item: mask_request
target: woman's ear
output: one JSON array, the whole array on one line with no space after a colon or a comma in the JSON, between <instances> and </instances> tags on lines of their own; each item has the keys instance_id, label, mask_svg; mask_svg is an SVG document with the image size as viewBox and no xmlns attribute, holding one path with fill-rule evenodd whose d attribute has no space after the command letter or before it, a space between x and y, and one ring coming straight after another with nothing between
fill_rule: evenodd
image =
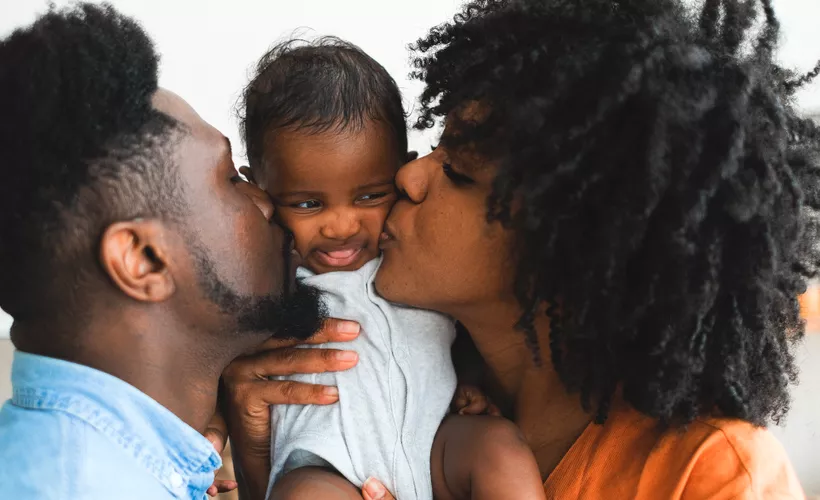
<instances>
[{"instance_id":1,"label":"woman's ear","mask_svg":"<svg viewBox=\"0 0 820 500\"><path fill-rule=\"evenodd\" d=\"M139 220L115 223L108 227L103 234L100 246L100 262L104 270L111 280L123 293L136 300L146 302L161 302L171 297L175 290L175 283L170 268L170 243L167 239L165 228L161 222L154 220Z\"/></svg>"}]
</instances>

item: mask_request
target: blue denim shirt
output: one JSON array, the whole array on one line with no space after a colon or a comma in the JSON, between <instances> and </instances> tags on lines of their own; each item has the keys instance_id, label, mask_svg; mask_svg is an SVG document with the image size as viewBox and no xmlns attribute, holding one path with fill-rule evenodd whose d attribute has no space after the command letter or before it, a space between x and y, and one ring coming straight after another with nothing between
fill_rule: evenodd
<instances>
[{"instance_id":1,"label":"blue denim shirt","mask_svg":"<svg viewBox=\"0 0 820 500\"><path fill-rule=\"evenodd\" d=\"M210 442L164 407L124 381L86 366L17 351L14 356L12 372L13 398L0 409L0 497L18 500L39 499L135 500L156 499L203 499L221 463Z\"/></svg>"}]
</instances>

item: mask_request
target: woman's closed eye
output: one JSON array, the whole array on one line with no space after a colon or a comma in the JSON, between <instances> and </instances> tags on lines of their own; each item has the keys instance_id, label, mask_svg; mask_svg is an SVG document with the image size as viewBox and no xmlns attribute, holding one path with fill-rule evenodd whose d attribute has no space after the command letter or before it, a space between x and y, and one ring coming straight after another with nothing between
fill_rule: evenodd
<instances>
[{"instance_id":1,"label":"woman's closed eye","mask_svg":"<svg viewBox=\"0 0 820 500\"><path fill-rule=\"evenodd\" d=\"M443 161L442 168L446 176L455 184L461 186L469 185L475 183L474 179L453 169L452 164L447 161ZM435 152L438 148L438 145L431 145L431 152Z\"/></svg>"},{"instance_id":2,"label":"woman's closed eye","mask_svg":"<svg viewBox=\"0 0 820 500\"><path fill-rule=\"evenodd\" d=\"M471 178L459 172L455 171L450 163L446 162L442 164L442 168L444 173L455 185L459 186L463 186L470 185L475 183L474 179Z\"/></svg>"}]
</instances>

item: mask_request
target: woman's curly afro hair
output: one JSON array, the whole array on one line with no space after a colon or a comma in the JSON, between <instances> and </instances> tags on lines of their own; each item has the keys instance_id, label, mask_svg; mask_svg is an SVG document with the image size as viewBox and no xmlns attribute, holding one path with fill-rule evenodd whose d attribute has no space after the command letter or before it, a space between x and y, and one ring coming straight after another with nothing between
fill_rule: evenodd
<instances>
[{"instance_id":1,"label":"woman's curly afro hair","mask_svg":"<svg viewBox=\"0 0 820 500\"><path fill-rule=\"evenodd\" d=\"M549 303L551 358L563 381L602 422L617 390L634 408L669 425L683 424L701 416L733 416L762 426L785 415L789 404L788 386L797 378L790 346L804 334L797 299L817 272L818 134L813 123L798 117L791 102L794 91L818 74L796 75L772 62L780 30L770 0L707 0L697 13L678 0L483 0L468 4L453 22L437 27L416 44L415 76L426 83L418 128L430 127L443 116L458 133L443 138L445 148L470 147L499 167L488 205L488 217L512 228L517 236L518 264L515 289L525 311L518 325L535 348L534 317ZM456 111L474 101L488 110L479 120L464 118Z\"/></svg>"}]
</instances>

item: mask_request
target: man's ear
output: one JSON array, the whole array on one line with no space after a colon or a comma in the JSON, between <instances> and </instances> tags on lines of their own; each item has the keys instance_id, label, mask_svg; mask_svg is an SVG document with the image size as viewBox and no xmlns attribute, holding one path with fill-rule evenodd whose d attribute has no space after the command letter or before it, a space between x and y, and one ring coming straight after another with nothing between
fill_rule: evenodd
<instances>
[{"instance_id":1,"label":"man's ear","mask_svg":"<svg viewBox=\"0 0 820 500\"><path fill-rule=\"evenodd\" d=\"M161 302L172 296L175 290L175 281L170 269L170 249L173 242L169 240L169 234L160 221L139 219L131 221L115 223L108 227L103 234L100 247L100 263L114 284L125 294L136 300L147 302Z\"/></svg>"}]
</instances>

